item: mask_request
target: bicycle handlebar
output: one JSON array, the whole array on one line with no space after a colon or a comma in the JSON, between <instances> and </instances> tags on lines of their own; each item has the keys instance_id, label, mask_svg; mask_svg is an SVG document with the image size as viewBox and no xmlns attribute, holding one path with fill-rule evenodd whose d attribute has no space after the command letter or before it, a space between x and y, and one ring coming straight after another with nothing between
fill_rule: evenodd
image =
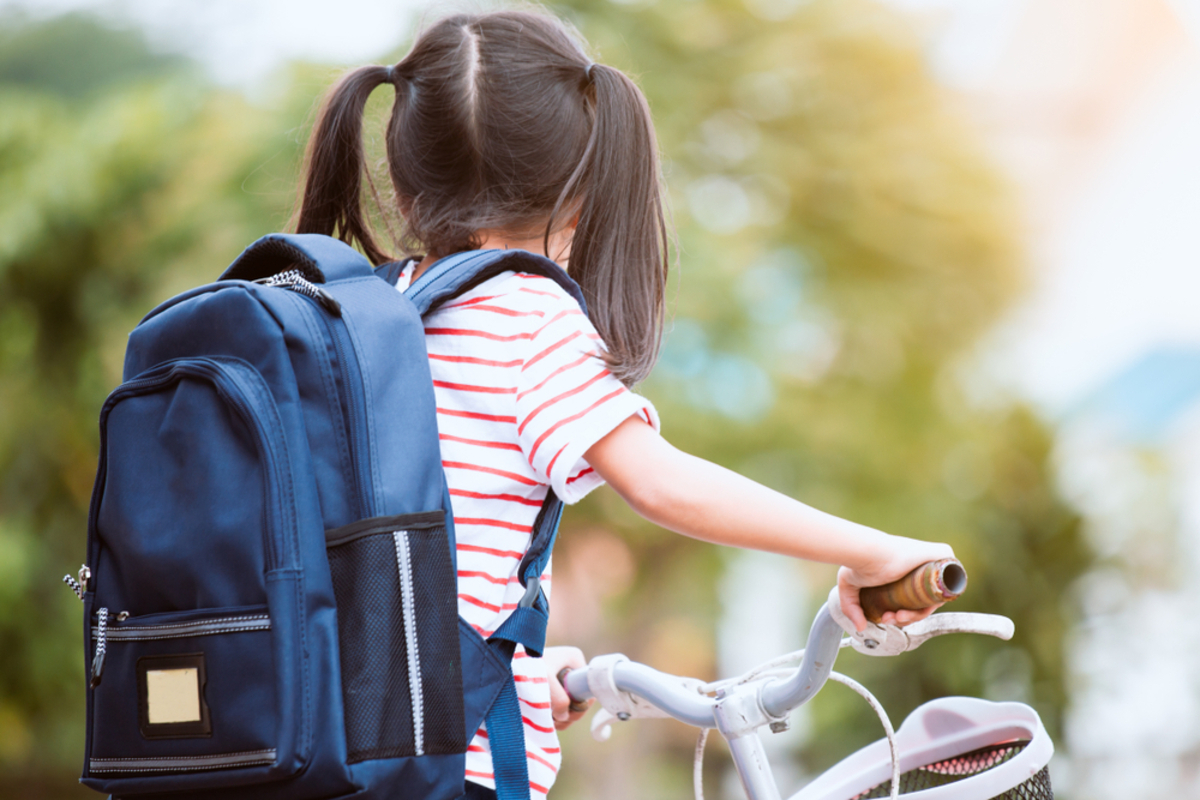
<instances>
[{"instance_id":1,"label":"bicycle handlebar","mask_svg":"<svg viewBox=\"0 0 1200 800\"><path fill-rule=\"evenodd\" d=\"M811 627L802 663L789 677L763 681L758 688L759 706L769 719L783 719L793 709L805 703L819 691L828 678L841 645L844 629L827 606L822 606ZM868 618L877 622L884 611L906 609L918 610L957 598L966 587L966 572L957 560L948 559L924 564L901 579L885 586L862 589L860 599ZM716 698L691 693L679 684L679 679L635 662L624 660L609 667L611 691L630 693L647 701L670 716L698 727L713 727ZM567 672L563 684L573 701L581 702L598 695L589 682L589 669L580 669ZM955 629L948 628L932 634L950 632ZM1002 635L990 630L977 630L995 635Z\"/></svg>"},{"instance_id":2,"label":"bicycle handlebar","mask_svg":"<svg viewBox=\"0 0 1200 800\"><path fill-rule=\"evenodd\" d=\"M680 685L678 678L658 671L646 665L631 661L623 661L612 666L612 681L615 689L643 698L657 708L674 718L696 727L709 728L714 727L713 709L715 704L714 698L689 692ZM573 670L567 673L563 684L572 700L580 702L597 696L589 684L587 668Z\"/></svg>"},{"instance_id":3,"label":"bicycle handlebar","mask_svg":"<svg viewBox=\"0 0 1200 800\"><path fill-rule=\"evenodd\" d=\"M967 575L961 563L956 558L927 562L898 580L882 586L860 589L860 601L864 614L869 621L879 623L886 611L919 610L955 599L963 593L967 584Z\"/></svg>"}]
</instances>

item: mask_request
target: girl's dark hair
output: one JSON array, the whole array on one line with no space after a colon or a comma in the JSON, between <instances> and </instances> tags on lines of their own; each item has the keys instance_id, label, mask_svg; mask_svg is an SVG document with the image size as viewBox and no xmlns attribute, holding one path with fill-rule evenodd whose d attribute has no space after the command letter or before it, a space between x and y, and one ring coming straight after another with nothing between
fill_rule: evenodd
<instances>
[{"instance_id":1,"label":"girl's dark hair","mask_svg":"<svg viewBox=\"0 0 1200 800\"><path fill-rule=\"evenodd\" d=\"M350 72L333 88L322 108L309 146L303 198L294 223L298 232L334 235L359 246L376 265L390 260L373 233L362 205L365 176L368 194L375 194L363 153L362 118L369 93L384 82L393 82L397 94L386 135L387 164L404 222L404 241L439 257L479 246L478 233L489 230L545 237L577 219L569 270L584 292L591 319L607 346L610 370L629 386L647 376L656 359L661 338L668 254L656 141L648 106L638 87L619 70L592 62L561 21L521 10L445 17L420 34L408 55L393 67L367 66Z\"/></svg>"}]
</instances>

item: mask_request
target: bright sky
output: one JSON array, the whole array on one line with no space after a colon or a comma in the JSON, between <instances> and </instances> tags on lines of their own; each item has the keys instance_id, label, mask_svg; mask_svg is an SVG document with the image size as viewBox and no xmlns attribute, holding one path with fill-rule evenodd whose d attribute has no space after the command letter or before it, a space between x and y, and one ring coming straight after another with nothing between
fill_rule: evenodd
<instances>
[{"instance_id":1,"label":"bright sky","mask_svg":"<svg viewBox=\"0 0 1200 800\"><path fill-rule=\"evenodd\" d=\"M431 5L425 0L275 0L35 0L0 0L0 9L19 8L36 15L48 15L74 10L90 10L119 19L131 21L146 29L154 41L169 44L171 51L183 50L207 65L219 81L251 88L283 62L296 59L342 63L368 62L395 47L407 32L417 10Z\"/></svg>"}]
</instances>

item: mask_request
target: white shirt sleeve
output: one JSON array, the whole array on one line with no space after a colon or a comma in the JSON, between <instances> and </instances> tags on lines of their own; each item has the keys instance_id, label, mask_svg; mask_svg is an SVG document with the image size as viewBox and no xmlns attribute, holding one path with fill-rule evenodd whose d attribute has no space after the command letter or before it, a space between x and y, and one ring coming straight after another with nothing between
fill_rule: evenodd
<instances>
[{"instance_id":1,"label":"white shirt sleeve","mask_svg":"<svg viewBox=\"0 0 1200 800\"><path fill-rule=\"evenodd\" d=\"M551 281L546 280L558 296L546 299L544 320L530 341L518 383L516 402L519 445L538 477L550 484L560 499L569 504L577 502L604 481L587 463L583 453L632 415L639 415L657 431L661 425L651 402L627 389L609 370L602 357L604 343L576 302Z\"/></svg>"}]
</instances>

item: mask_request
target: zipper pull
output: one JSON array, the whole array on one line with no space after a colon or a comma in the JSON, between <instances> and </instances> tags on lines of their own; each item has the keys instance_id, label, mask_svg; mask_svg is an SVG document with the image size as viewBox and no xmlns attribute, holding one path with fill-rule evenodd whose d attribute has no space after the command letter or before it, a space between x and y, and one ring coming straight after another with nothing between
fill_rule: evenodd
<instances>
[{"instance_id":1,"label":"zipper pull","mask_svg":"<svg viewBox=\"0 0 1200 800\"><path fill-rule=\"evenodd\" d=\"M91 575L91 570L84 564L79 571L79 577L78 581L69 574L63 576L63 582L68 585L81 601L83 601Z\"/></svg>"},{"instance_id":2,"label":"zipper pull","mask_svg":"<svg viewBox=\"0 0 1200 800\"><path fill-rule=\"evenodd\" d=\"M95 689L101 682L106 652L106 637L108 618L108 610L105 606L98 610L98 628L95 654L92 662L90 688Z\"/></svg>"},{"instance_id":3,"label":"zipper pull","mask_svg":"<svg viewBox=\"0 0 1200 800\"><path fill-rule=\"evenodd\" d=\"M80 585L71 575L68 574L63 576L63 582L68 585L82 602L84 599L84 591Z\"/></svg>"},{"instance_id":4,"label":"zipper pull","mask_svg":"<svg viewBox=\"0 0 1200 800\"><path fill-rule=\"evenodd\" d=\"M299 270L291 269L268 277L255 280L254 282L262 285L289 289L305 295L315 300L330 313L336 316L341 316L341 307L339 302L325 290L303 277Z\"/></svg>"}]
</instances>

